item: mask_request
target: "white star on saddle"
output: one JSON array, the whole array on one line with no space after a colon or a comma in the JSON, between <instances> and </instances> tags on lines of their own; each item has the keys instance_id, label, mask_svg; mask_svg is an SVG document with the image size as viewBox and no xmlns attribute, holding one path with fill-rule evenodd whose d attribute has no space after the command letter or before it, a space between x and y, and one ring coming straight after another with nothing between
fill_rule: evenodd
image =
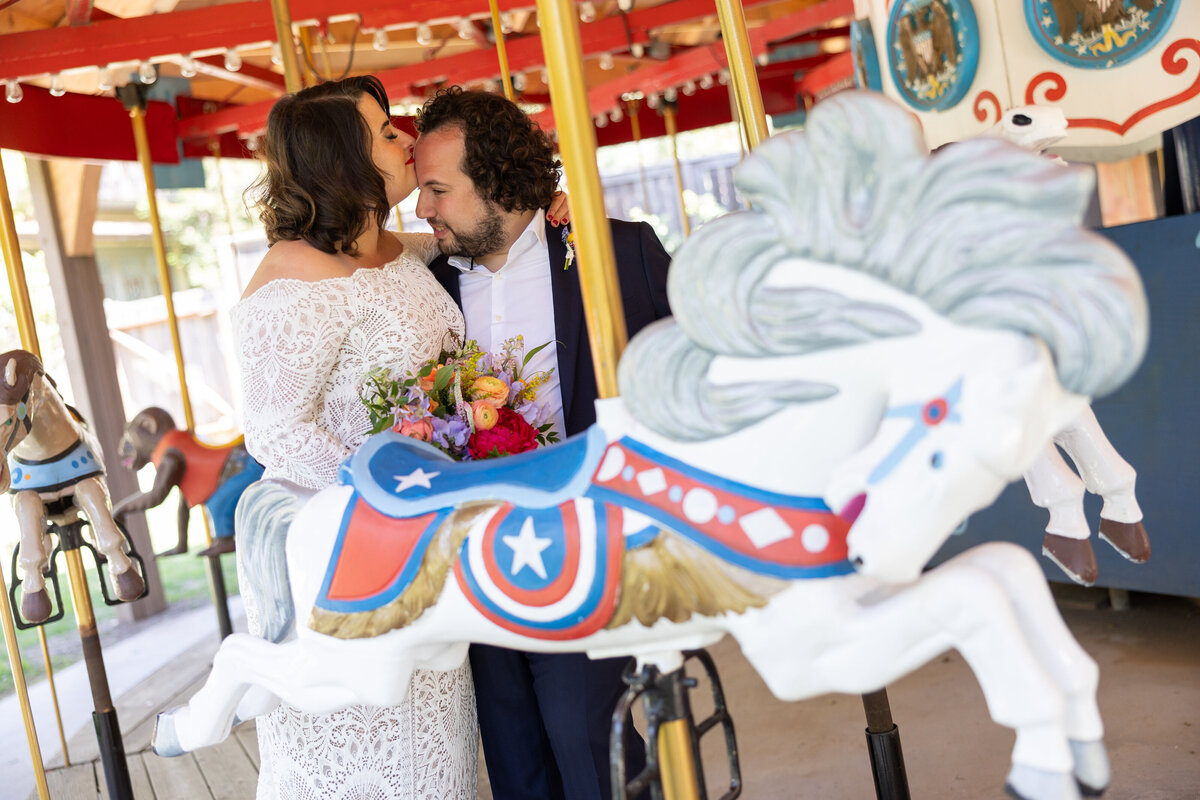
<instances>
[{"instance_id":1,"label":"white star on saddle","mask_svg":"<svg viewBox=\"0 0 1200 800\"><path fill-rule=\"evenodd\" d=\"M431 479L440 475L440 472L432 472L426 473L422 468L418 468L406 476L398 475L394 475L393 478L398 481L394 492L398 493L406 490L411 487L416 486L424 488L431 488Z\"/></svg>"},{"instance_id":2,"label":"white star on saddle","mask_svg":"<svg viewBox=\"0 0 1200 800\"><path fill-rule=\"evenodd\" d=\"M527 518L522 526L519 536L503 536L502 541L513 551L513 559L510 574L515 576L526 566L530 567L541 579L546 580L547 574L541 553L552 544L552 539L536 537L532 518Z\"/></svg>"}]
</instances>

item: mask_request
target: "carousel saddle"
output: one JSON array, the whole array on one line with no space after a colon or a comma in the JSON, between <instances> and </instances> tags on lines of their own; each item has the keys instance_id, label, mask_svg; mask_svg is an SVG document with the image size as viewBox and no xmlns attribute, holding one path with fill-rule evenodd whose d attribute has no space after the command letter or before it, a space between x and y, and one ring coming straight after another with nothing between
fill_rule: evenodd
<instances>
[{"instance_id":1,"label":"carousel saddle","mask_svg":"<svg viewBox=\"0 0 1200 800\"><path fill-rule=\"evenodd\" d=\"M393 432L386 432L373 436L342 465L339 476L341 483L352 486L363 500L379 513L395 518L409 518L478 501L504 501L529 508L549 508L583 494L606 448L605 435L597 425L592 428L553 447L541 448L514 456L480 461L456 462L431 445Z\"/></svg>"}]
</instances>

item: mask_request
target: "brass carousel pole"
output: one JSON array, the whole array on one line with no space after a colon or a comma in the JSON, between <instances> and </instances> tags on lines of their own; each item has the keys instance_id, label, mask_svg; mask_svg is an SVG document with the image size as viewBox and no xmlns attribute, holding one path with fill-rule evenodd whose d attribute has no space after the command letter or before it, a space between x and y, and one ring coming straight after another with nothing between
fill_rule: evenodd
<instances>
[{"instance_id":1,"label":"brass carousel pole","mask_svg":"<svg viewBox=\"0 0 1200 800\"><path fill-rule=\"evenodd\" d=\"M285 87L289 93L295 93L302 89L300 66L292 33L292 25L289 7L286 0L269 0L275 25L277 41L280 46L280 51L285 80Z\"/></svg>"},{"instance_id":2,"label":"brass carousel pole","mask_svg":"<svg viewBox=\"0 0 1200 800\"><path fill-rule=\"evenodd\" d=\"M26 281L3 164L0 161L0 245L6 265L16 318L23 348L35 353L40 352ZM0 606L1 623L15 688L20 706L33 767L39 800L49 800L50 796L17 639L12 609L8 597L7 584L3 579L3 569L0 564Z\"/></svg>"},{"instance_id":3,"label":"brass carousel pole","mask_svg":"<svg viewBox=\"0 0 1200 800\"><path fill-rule=\"evenodd\" d=\"M736 98L739 114L751 150L769 135L753 56L751 52L748 34L741 0L715 0L725 45L733 89Z\"/></svg>"},{"instance_id":4,"label":"brass carousel pole","mask_svg":"<svg viewBox=\"0 0 1200 800\"><path fill-rule=\"evenodd\" d=\"M160 282L164 297L168 325L174 352L186 428L194 433L195 422L187 384L178 322L173 301L173 290L156 199L156 186L145 119L145 96L138 85L131 84L117 91L129 111L139 161L141 165L146 186L153 247L157 262ZM219 632L222 639L232 633L225 583L218 554L206 556L208 577L218 619ZM212 546L212 534L207 515L204 514L206 546Z\"/></svg>"},{"instance_id":5,"label":"brass carousel pole","mask_svg":"<svg viewBox=\"0 0 1200 800\"><path fill-rule=\"evenodd\" d=\"M633 141L637 155L640 185L642 190L644 209L647 214L653 214L651 204L640 144L642 138L641 133L639 113L640 107L640 101L635 99L628 102L628 110Z\"/></svg>"},{"instance_id":6,"label":"brass carousel pole","mask_svg":"<svg viewBox=\"0 0 1200 800\"><path fill-rule=\"evenodd\" d=\"M672 103L667 103L664 108L664 119L667 133L670 138L682 224L683 232L685 238L690 235L690 221L687 213L684 195L684 189L677 143L677 131L676 106Z\"/></svg>"},{"instance_id":7,"label":"brass carousel pole","mask_svg":"<svg viewBox=\"0 0 1200 800\"><path fill-rule=\"evenodd\" d=\"M489 0L489 4L494 35L505 97L510 101L514 101L514 95L500 13L497 0Z\"/></svg>"},{"instance_id":8,"label":"brass carousel pole","mask_svg":"<svg viewBox=\"0 0 1200 800\"><path fill-rule=\"evenodd\" d=\"M617 364L628 338L616 275L614 250L603 202L602 189L596 164L596 142L582 69L581 43L575 7L571 0L537 0L542 43L550 80L550 93L558 130L560 150L569 186L572 222L578 243L580 278L587 327L591 341L599 398L610 398L618 395ZM664 720L659 727L658 754L665 800L698 800L699 794L689 715Z\"/></svg>"}]
</instances>

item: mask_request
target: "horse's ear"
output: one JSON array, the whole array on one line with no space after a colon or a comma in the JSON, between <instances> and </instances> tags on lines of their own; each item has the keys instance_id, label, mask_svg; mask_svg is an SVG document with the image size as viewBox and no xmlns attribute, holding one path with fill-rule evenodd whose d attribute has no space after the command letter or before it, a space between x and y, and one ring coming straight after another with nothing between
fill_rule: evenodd
<instances>
[{"instance_id":1,"label":"horse's ear","mask_svg":"<svg viewBox=\"0 0 1200 800\"><path fill-rule=\"evenodd\" d=\"M154 435L158 433L158 423L153 415L145 414L140 421L140 426L151 435Z\"/></svg>"},{"instance_id":2,"label":"horse's ear","mask_svg":"<svg viewBox=\"0 0 1200 800\"><path fill-rule=\"evenodd\" d=\"M7 362L4 369L4 379L6 384L11 387L15 387L16 383L16 359L10 357Z\"/></svg>"}]
</instances>

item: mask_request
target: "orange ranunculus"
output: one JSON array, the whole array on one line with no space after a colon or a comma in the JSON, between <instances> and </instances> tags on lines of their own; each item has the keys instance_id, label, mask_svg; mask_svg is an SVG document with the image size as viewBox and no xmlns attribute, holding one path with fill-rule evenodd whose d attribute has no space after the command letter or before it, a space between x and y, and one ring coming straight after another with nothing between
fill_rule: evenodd
<instances>
[{"instance_id":1,"label":"orange ranunculus","mask_svg":"<svg viewBox=\"0 0 1200 800\"><path fill-rule=\"evenodd\" d=\"M404 421L400 426L399 433L406 436L427 442L431 441L433 430L432 422L427 418L423 418L413 422Z\"/></svg>"},{"instance_id":2,"label":"orange ranunculus","mask_svg":"<svg viewBox=\"0 0 1200 800\"><path fill-rule=\"evenodd\" d=\"M434 366L427 376L419 378L419 385L423 391L428 392L432 390L439 370L447 365L439 364Z\"/></svg>"},{"instance_id":3,"label":"orange ranunculus","mask_svg":"<svg viewBox=\"0 0 1200 800\"><path fill-rule=\"evenodd\" d=\"M499 418L497 409L486 399L484 400L478 400L471 403L474 425L477 430L488 430L494 427Z\"/></svg>"},{"instance_id":4,"label":"orange ranunculus","mask_svg":"<svg viewBox=\"0 0 1200 800\"><path fill-rule=\"evenodd\" d=\"M509 388L501 379L491 376L482 376L475 379L471 387L471 393L479 399L491 404L495 409L504 405L509 395Z\"/></svg>"}]
</instances>

